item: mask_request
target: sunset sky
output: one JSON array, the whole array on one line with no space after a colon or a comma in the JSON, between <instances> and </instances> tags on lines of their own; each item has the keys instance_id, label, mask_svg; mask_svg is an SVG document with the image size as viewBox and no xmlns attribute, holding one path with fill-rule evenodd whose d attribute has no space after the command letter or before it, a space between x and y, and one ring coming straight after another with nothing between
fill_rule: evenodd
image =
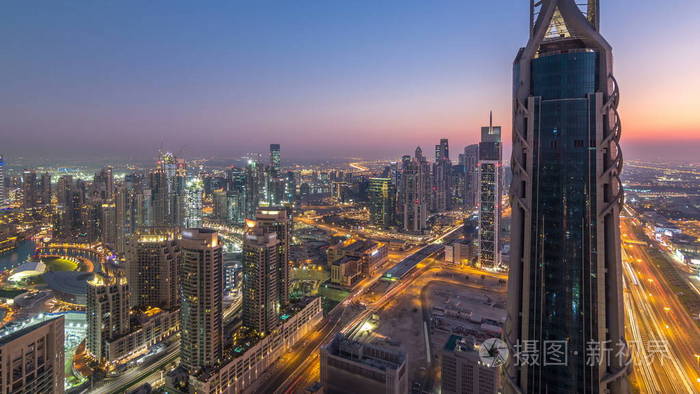
<instances>
[{"instance_id":1,"label":"sunset sky","mask_svg":"<svg viewBox=\"0 0 700 394\"><path fill-rule=\"evenodd\" d=\"M511 66L517 50L528 41L528 0L474 1L225 1L219 2L165 1L33 1L3 1L0 41L2 56L0 71L0 154L11 157L38 155L66 156L104 154L108 156L149 157L161 146L192 157L207 155L233 157L249 151L266 151L268 143L281 143L285 158L362 156L372 158L393 158L420 145L425 149L444 137L449 137L453 156L467 144L477 142L479 127L488 122L488 111L493 109L495 122L504 125L506 143L510 141ZM614 48L615 74L621 86L621 113L623 121L623 148L628 158L670 158L700 162L700 0L633 1L629 0L601 0L601 31Z\"/></svg>"}]
</instances>

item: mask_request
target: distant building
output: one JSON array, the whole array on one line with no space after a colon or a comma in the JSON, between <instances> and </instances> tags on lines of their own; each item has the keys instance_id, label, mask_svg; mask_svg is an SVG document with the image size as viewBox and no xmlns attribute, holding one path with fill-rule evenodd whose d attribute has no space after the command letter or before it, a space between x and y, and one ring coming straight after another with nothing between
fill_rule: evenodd
<instances>
[{"instance_id":1,"label":"distant building","mask_svg":"<svg viewBox=\"0 0 700 394\"><path fill-rule=\"evenodd\" d=\"M478 196L478 160L479 162L478 152L479 144L473 144L464 148L464 159L465 177L464 204L467 209L472 209L477 206Z\"/></svg>"},{"instance_id":2,"label":"distant building","mask_svg":"<svg viewBox=\"0 0 700 394\"><path fill-rule=\"evenodd\" d=\"M207 229L195 228L183 230L180 245L182 256L182 262L180 267L181 321L180 354L181 364L190 374L199 370L216 364L221 360L223 353L223 324L222 320L223 286L223 267L222 244L216 231Z\"/></svg>"},{"instance_id":3,"label":"distant building","mask_svg":"<svg viewBox=\"0 0 700 394\"><path fill-rule=\"evenodd\" d=\"M435 212L442 212L451 208L451 170L452 164L449 157L448 139L441 139L440 144L435 146L435 162L433 163L432 180L432 187L431 210Z\"/></svg>"},{"instance_id":4,"label":"distant building","mask_svg":"<svg viewBox=\"0 0 700 394\"><path fill-rule=\"evenodd\" d=\"M51 203L52 192L51 175L47 173L43 173L40 178L39 185L39 199L40 203L44 206L49 206Z\"/></svg>"},{"instance_id":5,"label":"distant building","mask_svg":"<svg viewBox=\"0 0 700 394\"><path fill-rule=\"evenodd\" d=\"M100 209L100 235L102 243L113 249L117 243L117 232L116 209L115 202L109 201L101 204Z\"/></svg>"},{"instance_id":6,"label":"distant building","mask_svg":"<svg viewBox=\"0 0 700 394\"><path fill-rule=\"evenodd\" d=\"M0 393L63 393L65 381L64 344L64 317L61 316L29 325L16 331L5 329L0 332L0 364L2 372L0 376Z\"/></svg>"},{"instance_id":7,"label":"distant building","mask_svg":"<svg viewBox=\"0 0 700 394\"><path fill-rule=\"evenodd\" d=\"M493 126L491 117L490 125L481 128L481 141L479 145L479 161L478 165L479 187L479 262L482 267L497 267L500 263L500 231L502 184L502 159L501 126Z\"/></svg>"},{"instance_id":8,"label":"distant building","mask_svg":"<svg viewBox=\"0 0 700 394\"><path fill-rule=\"evenodd\" d=\"M32 170L24 170L22 180L23 204L23 208L27 210L34 209L37 205L38 194L37 187L37 183L36 172Z\"/></svg>"},{"instance_id":9,"label":"distant building","mask_svg":"<svg viewBox=\"0 0 700 394\"><path fill-rule=\"evenodd\" d=\"M368 192L369 202L370 222L374 225L384 228L392 227L395 223L395 216L396 188L391 178L370 178Z\"/></svg>"},{"instance_id":10,"label":"distant building","mask_svg":"<svg viewBox=\"0 0 700 394\"><path fill-rule=\"evenodd\" d=\"M279 176L281 169L281 149L280 144L270 144L270 166L271 172L274 177Z\"/></svg>"},{"instance_id":11,"label":"distant building","mask_svg":"<svg viewBox=\"0 0 700 394\"><path fill-rule=\"evenodd\" d=\"M441 373L442 379L441 392L445 394L497 394L499 378L499 368L486 366L481 362L478 351L473 340L455 335L451 335L442 351L441 358Z\"/></svg>"},{"instance_id":12,"label":"distant building","mask_svg":"<svg viewBox=\"0 0 700 394\"><path fill-rule=\"evenodd\" d=\"M5 176L4 172L5 164L3 155L0 154L0 209L5 208L8 204L6 187L5 186Z\"/></svg>"},{"instance_id":13,"label":"distant building","mask_svg":"<svg viewBox=\"0 0 700 394\"><path fill-rule=\"evenodd\" d=\"M415 152L415 156L412 160L409 156L402 157L397 213L403 230L412 233L423 233L427 228L427 219L430 207L431 193L430 166L422 154L422 150L418 147Z\"/></svg>"},{"instance_id":14,"label":"distant building","mask_svg":"<svg viewBox=\"0 0 700 394\"><path fill-rule=\"evenodd\" d=\"M337 334L329 344L324 345L321 349L321 382L327 394L359 393L368 394L402 394L408 392L408 383L407 360L404 353L378 345L359 342L349 339L341 334Z\"/></svg>"}]
</instances>

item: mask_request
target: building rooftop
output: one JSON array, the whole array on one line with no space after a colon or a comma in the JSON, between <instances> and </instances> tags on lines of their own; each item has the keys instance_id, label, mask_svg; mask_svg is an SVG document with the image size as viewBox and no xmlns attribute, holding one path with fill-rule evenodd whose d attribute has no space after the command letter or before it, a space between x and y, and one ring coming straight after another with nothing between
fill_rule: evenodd
<instances>
[{"instance_id":1,"label":"building rooftop","mask_svg":"<svg viewBox=\"0 0 700 394\"><path fill-rule=\"evenodd\" d=\"M332 342L324 347L332 355L363 364L381 370L397 369L406 362L406 358L403 352L375 344L365 343L350 339L342 334L336 334Z\"/></svg>"},{"instance_id":2,"label":"building rooftop","mask_svg":"<svg viewBox=\"0 0 700 394\"><path fill-rule=\"evenodd\" d=\"M342 258L334 261L332 264L332 265L339 266L353 261L357 261L358 260L356 257L350 256L346 256Z\"/></svg>"},{"instance_id":3,"label":"building rooftop","mask_svg":"<svg viewBox=\"0 0 700 394\"><path fill-rule=\"evenodd\" d=\"M63 319L63 316L57 316L57 317L41 314L26 320L13 322L3 327L0 331L0 345L6 344L24 335L41 326L49 324L52 321L58 319Z\"/></svg>"},{"instance_id":4,"label":"building rooftop","mask_svg":"<svg viewBox=\"0 0 700 394\"><path fill-rule=\"evenodd\" d=\"M461 336L455 335L451 335L448 339L444 347L444 350L450 352L477 352L475 342L475 338L471 337L466 338Z\"/></svg>"}]
</instances>

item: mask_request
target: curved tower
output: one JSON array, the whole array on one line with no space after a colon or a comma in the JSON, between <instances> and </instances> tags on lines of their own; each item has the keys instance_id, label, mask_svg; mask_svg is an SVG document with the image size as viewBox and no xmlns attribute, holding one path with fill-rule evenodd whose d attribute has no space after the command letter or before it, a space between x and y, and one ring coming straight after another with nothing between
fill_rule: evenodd
<instances>
[{"instance_id":1,"label":"curved tower","mask_svg":"<svg viewBox=\"0 0 700 394\"><path fill-rule=\"evenodd\" d=\"M514 62L512 183L510 193L512 212L511 263L508 290L508 319L504 336L511 348L521 352L517 358L512 358L503 370L506 393L626 393L626 377L631 366L630 355L624 337L624 326L619 229L619 212L623 202L623 193L619 176L623 164L619 145L620 125L617 109L619 93L612 71L612 48L598 31L599 6L597 0L531 0L531 29L527 46L520 49ZM601 349L597 357L593 349L596 345Z\"/></svg>"}]
</instances>

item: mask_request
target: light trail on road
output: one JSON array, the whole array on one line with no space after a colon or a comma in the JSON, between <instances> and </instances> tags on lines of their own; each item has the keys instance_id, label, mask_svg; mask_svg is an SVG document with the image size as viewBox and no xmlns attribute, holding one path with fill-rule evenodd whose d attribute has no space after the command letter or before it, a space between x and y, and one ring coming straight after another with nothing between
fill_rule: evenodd
<instances>
[{"instance_id":1,"label":"light trail on road","mask_svg":"<svg viewBox=\"0 0 700 394\"><path fill-rule=\"evenodd\" d=\"M641 393L691 393L700 392L700 377L696 355L700 349L700 331L663 279L655 270L645 242L623 242L623 268L625 284L624 296L626 320L626 336L633 353L633 368L632 379ZM631 218L622 218L621 223L621 230L630 238L637 241L634 229L635 224Z\"/></svg>"}]
</instances>

